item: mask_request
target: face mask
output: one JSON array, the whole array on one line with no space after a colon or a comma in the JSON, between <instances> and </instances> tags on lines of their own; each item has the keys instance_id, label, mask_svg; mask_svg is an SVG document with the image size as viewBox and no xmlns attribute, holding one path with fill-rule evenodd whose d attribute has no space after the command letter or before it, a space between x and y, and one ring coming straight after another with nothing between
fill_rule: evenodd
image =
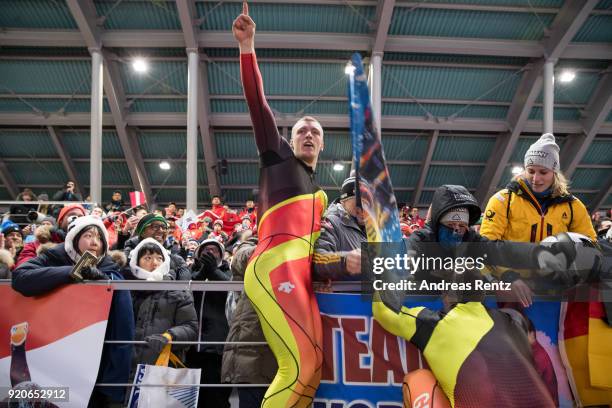
<instances>
[{"instance_id":1,"label":"face mask","mask_svg":"<svg viewBox=\"0 0 612 408\"><path fill-rule=\"evenodd\" d=\"M463 239L463 235L455 232L453 229L449 228L444 225L440 224L438 228L438 240L441 246L446 249L452 249L457 247L461 243Z\"/></svg>"}]
</instances>

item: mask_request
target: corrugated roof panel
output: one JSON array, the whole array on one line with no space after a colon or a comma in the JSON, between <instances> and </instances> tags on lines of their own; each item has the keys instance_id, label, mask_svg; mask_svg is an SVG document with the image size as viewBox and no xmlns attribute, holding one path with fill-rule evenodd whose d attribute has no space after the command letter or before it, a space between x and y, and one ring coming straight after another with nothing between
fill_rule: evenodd
<instances>
[{"instance_id":1,"label":"corrugated roof panel","mask_svg":"<svg viewBox=\"0 0 612 408\"><path fill-rule=\"evenodd\" d=\"M259 171L258 164L250 164L228 163L228 174L219 176L222 185L258 185Z\"/></svg>"},{"instance_id":2,"label":"corrugated roof panel","mask_svg":"<svg viewBox=\"0 0 612 408\"><path fill-rule=\"evenodd\" d=\"M167 189L164 188L160 189L152 189L152 193L156 202L158 203L179 202L185 202L186 196L185 189Z\"/></svg>"},{"instance_id":3,"label":"corrugated roof panel","mask_svg":"<svg viewBox=\"0 0 612 408\"><path fill-rule=\"evenodd\" d=\"M521 6L526 7L529 5L532 7L550 7L548 8L561 7L565 0L530 0L527 2L524 0L429 0L428 3L440 3L463 4L485 5L508 6ZM398 0L398 3L407 2L413 2L413 0Z\"/></svg>"},{"instance_id":4,"label":"corrugated roof panel","mask_svg":"<svg viewBox=\"0 0 612 408\"><path fill-rule=\"evenodd\" d=\"M51 141L48 132L43 130L39 131L33 130L22 131L12 130L0 130L0 157L21 157L34 159L35 158L53 158L58 157L57 151Z\"/></svg>"},{"instance_id":5,"label":"corrugated roof panel","mask_svg":"<svg viewBox=\"0 0 612 408\"><path fill-rule=\"evenodd\" d=\"M554 120L562 120L566 121L577 120L581 118L581 114L579 108L555 108L553 112ZM529 119L538 120L542 120L543 116L543 108L539 106L534 106L530 113Z\"/></svg>"},{"instance_id":6,"label":"corrugated roof panel","mask_svg":"<svg viewBox=\"0 0 612 408\"><path fill-rule=\"evenodd\" d=\"M157 158L161 159L174 158L186 158L186 132L176 131L153 131L141 130L137 132L140 149L144 158ZM198 137L198 157L202 158L203 154L200 137Z\"/></svg>"},{"instance_id":7,"label":"corrugated roof panel","mask_svg":"<svg viewBox=\"0 0 612 408\"><path fill-rule=\"evenodd\" d=\"M612 165L612 138L608 138L599 140L595 139L591 144L581 162L583 164L608 164Z\"/></svg>"},{"instance_id":8,"label":"corrugated roof panel","mask_svg":"<svg viewBox=\"0 0 612 408\"><path fill-rule=\"evenodd\" d=\"M318 96L323 94L327 96L346 96L347 77L344 71L344 63L314 63L260 62L259 64L262 75L266 95L309 95ZM219 61L209 65L208 71L209 89L210 95L242 95L240 80L239 66L238 62L231 62Z\"/></svg>"},{"instance_id":9,"label":"corrugated roof panel","mask_svg":"<svg viewBox=\"0 0 612 408\"><path fill-rule=\"evenodd\" d=\"M549 27L556 14L546 14L538 13L538 17L532 13L516 13L462 10L452 10L417 8L401 8L395 7L389 33L391 35L400 35L452 37L489 38L526 40L541 40L544 28Z\"/></svg>"},{"instance_id":10,"label":"corrugated roof panel","mask_svg":"<svg viewBox=\"0 0 612 408\"><path fill-rule=\"evenodd\" d=\"M588 18L574 37L572 41L579 42L612 42L612 15L590 15Z\"/></svg>"},{"instance_id":11,"label":"corrugated roof panel","mask_svg":"<svg viewBox=\"0 0 612 408\"><path fill-rule=\"evenodd\" d=\"M141 29L150 30L154 29L165 30L181 30L180 20L174 2L161 0L149 1L134 1L96 0L95 4L98 16L106 16L104 23L104 28L109 30L120 29Z\"/></svg>"},{"instance_id":12,"label":"corrugated roof panel","mask_svg":"<svg viewBox=\"0 0 612 408\"><path fill-rule=\"evenodd\" d=\"M75 57L90 58L90 54L86 47L42 47L8 46L2 46L1 50L3 55L8 55L18 57L23 57L26 59L32 56Z\"/></svg>"},{"instance_id":13,"label":"corrugated roof panel","mask_svg":"<svg viewBox=\"0 0 612 408\"><path fill-rule=\"evenodd\" d=\"M347 114L348 109L348 105L346 101L319 101L297 100L268 100L269 104L273 111L288 114L294 114L298 115L307 114ZM248 111L245 100L211 99L211 111L214 113L243 113Z\"/></svg>"},{"instance_id":14,"label":"corrugated roof panel","mask_svg":"<svg viewBox=\"0 0 612 408\"><path fill-rule=\"evenodd\" d=\"M223 202L228 203L240 203L240 204L244 203L249 199L253 197L252 189L225 189L222 194L223 196Z\"/></svg>"},{"instance_id":15,"label":"corrugated roof panel","mask_svg":"<svg viewBox=\"0 0 612 408\"><path fill-rule=\"evenodd\" d=\"M34 160L22 162L14 162L6 163L9 172L13 177L16 183L20 185L37 184L61 184L65 183L68 177L61 162L45 162Z\"/></svg>"},{"instance_id":16,"label":"corrugated roof panel","mask_svg":"<svg viewBox=\"0 0 612 408\"><path fill-rule=\"evenodd\" d=\"M327 160L352 160L352 149L350 137L348 133L330 132L324 132L324 149L320 155L320 159Z\"/></svg>"},{"instance_id":17,"label":"corrugated roof panel","mask_svg":"<svg viewBox=\"0 0 612 408\"><path fill-rule=\"evenodd\" d=\"M0 13L0 27L6 27L44 29L76 29L78 28L65 2L66 1L44 0L2 0L2 13Z\"/></svg>"},{"instance_id":18,"label":"corrugated roof panel","mask_svg":"<svg viewBox=\"0 0 612 408\"><path fill-rule=\"evenodd\" d=\"M568 83L556 82L554 91L555 89L554 99L555 103L574 104L587 104L601 77L597 73L589 72L577 72L574 80ZM543 93L541 92L536 102L542 103Z\"/></svg>"},{"instance_id":19,"label":"corrugated roof panel","mask_svg":"<svg viewBox=\"0 0 612 408\"><path fill-rule=\"evenodd\" d=\"M480 180L482 174L484 170L484 166L480 167L472 166L446 166L432 165L430 168L426 178L425 186L436 188L444 184L453 184L462 185L469 189L470 188L476 188Z\"/></svg>"},{"instance_id":20,"label":"corrugated roof panel","mask_svg":"<svg viewBox=\"0 0 612 408\"><path fill-rule=\"evenodd\" d=\"M482 64L505 65L512 65L523 66L528 62L528 58L514 57L479 56L473 55L438 54L407 53L392 52L384 52L384 61L397 61L420 62L445 63L460 64Z\"/></svg>"},{"instance_id":21,"label":"corrugated roof panel","mask_svg":"<svg viewBox=\"0 0 612 408\"><path fill-rule=\"evenodd\" d=\"M427 150L428 141L430 136L429 132L419 135L414 134L398 135L397 134L387 135L386 136L383 131L382 139L386 160L396 160L419 161L423 160Z\"/></svg>"},{"instance_id":22,"label":"corrugated roof panel","mask_svg":"<svg viewBox=\"0 0 612 408\"><path fill-rule=\"evenodd\" d=\"M323 32L343 33L369 33L368 21L375 19L375 7L365 6L325 5L301 4L288 4L276 3L272 4L258 3L252 5L249 9L250 16L257 22L257 29L263 31ZM197 2L196 5L199 16L203 21L200 28L204 30L219 30L224 31L229 30L233 21L242 11L241 3L237 2L226 3L216 2Z\"/></svg>"},{"instance_id":23,"label":"corrugated roof panel","mask_svg":"<svg viewBox=\"0 0 612 408\"><path fill-rule=\"evenodd\" d=\"M257 49L257 56L259 61L266 58L301 58L306 59L310 58L315 59L337 59L345 61L349 60L353 52L350 50L329 50L307 49ZM239 57L239 51L237 47L235 48L204 48L203 52L211 58L236 58L237 61ZM385 53L385 58L386 60L387 53ZM367 55L365 52L362 56Z\"/></svg>"},{"instance_id":24,"label":"corrugated roof panel","mask_svg":"<svg viewBox=\"0 0 612 408\"><path fill-rule=\"evenodd\" d=\"M606 181L610 175L610 169L602 169L582 168L578 168L574 173L571 180L571 189L599 189L603 187Z\"/></svg>"},{"instance_id":25,"label":"corrugated roof panel","mask_svg":"<svg viewBox=\"0 0 612 408\"><path fill-rule=\"evenodd\" d=\"M350 171L350 166L346 165L342 171L337 171L333 170L333 165L330 163L319 163L317 165L315 178L316 178L318 184L322 186L336 186L339 191L345 179L349 177Z\"/></svg>"},{"instance_id":26,"label":"corrugated roof panel","mask_svg":"<svg viewBox=\"0 0 612 408\"><path fill-rule=\"evenodd\" d=\"M427 116L427 113L431 113L433 116L444 117L448 117L454 115L459 118L463 117L472 118L501 119L507 117L508 106L470 105L472 106L452 104L425 104L407 103L383 102L383 115L404 116Z\"/></svg>"},{"instance_id":27,"label":"corrugated roof panel","mask_svg":"<svg viewBox=\"0 0 612 408\"><path fill-rule=\"evenodd\" d=\"M608 195L608 196L606 200L605 199L604 205L608 207L612 207L612 194Z\"/></svg>"},{"instance_id":28,"label":"corrugated roof panel","mask_svg":"<svg viewBox=\"0 0 612 408\"><path fill-rule=\"evenodd\" d=\"M248 159L257 159L258 155L253 134L249 132L234 132L230 133L226 132L215 132L215 139L218 159L231 159L235 158Z\"/></svg>"},{"instance_id":29,"label":"corrugated roof panel","mask_svg":"<svg viewBox=\"0 0 612 408\"><path fill-rule=\"evenodd\" d=\"M591 202L595 197L598 194L594 193L578 193L574 194L576 196L580 199L585 206L589 206Z\"/></svg>"},{"instance_id":30,"label":"corrugated roof panel","mask_svg":"<svg viewBox=\"0 0 612 408\"><path fill-rule=\"evenodd\" d=\"M396 201L401 204L402 203L412 203L413 199L413 196L414 192L412 191L395 191L395 193Z\"/></svg>"},{"instance_id":31,"label":"corrugated roof panel","mask_svg":"<svg viewBox=\"0 0 612 408\"><path fill-rule=\"evenodd\" d=\"M505 188L507 184L511 181L514 176L511 171L513 166L511 165L510 165L505 168L499 181L497 186L497 190L499 190Z\"/></svg>"},{"instance_id":32,"label":"corrugated roof panel","mask_svg":"<svg viewBox=\"0 0 612 408\"><path fill-rule=\"evenodd\" d=\"M328 189L324 190L327 196L328 200L328 204L331 204L332 202L333 201L340 196L340 194L339 190L333 189Z\"/></svg>"},{"instance_id":33,"label":"corrugated roof panel","mask_svg":"<svg viewBox=\"0 0 612 408\"><path fill-rule=\"evenodd\" d=\"M418 204L423 204L427 205L431 204L433 198L434 192L435 191L423 191L421 194L420 199Z\"/></svg>"},{"instance_id":34,"label":"corrugated roof panel","mask_svg":"<svg viewBox=\"0 0 612 408\"><path fill-rule=\"evenodd\" d=\"M56 113L87 112L91 112L91 104L89 99L65 99L29 98L24 100L16 99L0 99L0 111L11 112L25 112L36 111L31 107L33 107L45 113ZM104 99L104 112L110 112L110 108L106 99Z\"/></svg>"},{"instance_id":35,"label":"corrugated roof panel","mask_svg":"<svg viewBox=\"0 0 612 408\"><path fill-rule=\"evenodd\" d=\"M16 197L12 197L8 190L6 188L2 187L0 187L0 200L12 200Z\"/></svg>"},{"instance_id":36,"label":"corrugated roof panel","mask_svg":"<svg viewBox=\"0 0 612 408\"><path fill-rule=\"evenodd\" d=\"M596 7L596 9L607 9L612 8L612 0L600 0Z\"/></svg>"},{"instance_id":37,"label":"corrugated roof panel","mask_svg":"<svg viewBox=\"0 0 612 408\"><path fill-rule=\"evenodd\" d=\"M496 138L470 137L439 136L432 159L433 161L455 161L478 162L486 162L496 142Z\"/></svg>"},{"instance_id":38,"label":"corrugated roof panel","mask_svg":"<svg viewBox=\"0 0 612 408\"><path fill-rule=\"evenodd\" d=\"M383 97L454 99L466 99L471 100L480 98L491 101L500 101L511 102L521 77L516 70L464 68L384 65L382 71Z\"/></svg>"},{"instance_id":39,"label":"corrugated roof panel","mask_svg":"<svg viewBox=\"0 0 612 408\"><path fill-rule=\"evenodd\" d=\"M10 82L3 84L16 93L51 94L55 93L66 94L89 94L91 81L91 64L87 61L76 60L72 61L32 60L0 60L0 78L10 78ZM0 93L9 93L6 89L0 88Z\"/></svg>"},{"instance_id":40,"label":"corrugated roof panel","mask_svg":"<svg viewBox=\"0 0 612 408\"><path fill-rule=\"evenodd\" d=\"M62 130L62 139L66 149L72 158L90 158L90 133L84 131ZM103 158L124 158L123 151L115 131L104 131L102 139L103 145Z\"/></svg>"},{"instance_id":41,"label":"corrugated roof panel","mask_svg":"<svg viewBox=\"0 0 612 408\"><path fill-rule=\"evenodd\" d=\"M158 163L145 162L145 167L147 176L151 185L186 185L186 162L174 162L170 161L171 166L171 170L164 170L160 169Z\"/></svg>"},{"instance_id":42,"label":"corrugated roof panel","mask_svg":"<svg viewBox=\"0 0 612 408\"><path fill-rule=\"evenodd\" d=\"M130 112L186 112L187 108L187 99L150 99L136 99L130 106Z\"/></svg>"},{"instance_id":43,"label":"corrugated roof panel","mask_svg":"<svg viewBox=\"0 0 612 408\"><path fill-rule=\"evenodd\" d=\"M106 185L132 185L132 182L127 164L124 162L109 162L103 161L102 168L102 183ZM75 165L76 170L81 180L89 180L90 176L90 164L85 162L76 162Z\"/></svg>"},{"instance_id":44,"label":"corrugated roof panel","mask_svg":"<svg viewBox=\"0 0 612 408\"><path fill-rule=\"evenodd\" d=\"M394 186L399 187L416 187L420 171L420 166L412 165L389 165L388 167L391 179Z\"/></svg>"},{"instance_id":45,"label":"corrugated roof panel","mask_svg":"<svg viewBox=\"0 0 612 408\"><path fill-rule=\"evenodd\" d=\"M131 94L149 94L186 95L187 91L187 62L186 61L154 61L149 64L149 71L145 74L141 74L134 71L128 63L120 64L121 74L126 93Z\"/></svg>"}]
</instances>

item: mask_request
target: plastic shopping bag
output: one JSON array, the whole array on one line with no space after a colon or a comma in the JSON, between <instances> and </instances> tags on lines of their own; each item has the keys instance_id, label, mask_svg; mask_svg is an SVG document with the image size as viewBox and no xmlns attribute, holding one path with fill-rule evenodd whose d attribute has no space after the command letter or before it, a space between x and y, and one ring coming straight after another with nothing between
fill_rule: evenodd
<instances>
[{"instance_id":1,"label":"plastic shopping bag","mask_svg":"<svg viewBox=\"0 0 612 408\"><path fill-rule=\"evenodd\" d=\"M201 369L177 368L168 367L169 360L177 366L185 367L181 361L170 351L171 344L167 344L163 349L155 365L138 364L128 406L130 408L196 408L199 392L199 388ZM136 386L141 384L163 384L167 386Z\"/></svg>"}]
</instances>

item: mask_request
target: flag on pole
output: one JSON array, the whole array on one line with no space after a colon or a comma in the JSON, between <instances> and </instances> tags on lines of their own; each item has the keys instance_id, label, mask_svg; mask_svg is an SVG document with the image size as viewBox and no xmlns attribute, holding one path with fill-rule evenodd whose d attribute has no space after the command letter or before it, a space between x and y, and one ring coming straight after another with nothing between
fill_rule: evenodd
<instances>
[{"instance_id":1,"label":"flag on pole","mask_svg":"<svg viewBox=\"0 0 612 408\"><path fill-rule=\"evenodd\" d=\"M130 197L131 205L132 208L146 204L146 197L144 193L139 191L134 191L129 193Z\"/></svg>"}]
</instances>

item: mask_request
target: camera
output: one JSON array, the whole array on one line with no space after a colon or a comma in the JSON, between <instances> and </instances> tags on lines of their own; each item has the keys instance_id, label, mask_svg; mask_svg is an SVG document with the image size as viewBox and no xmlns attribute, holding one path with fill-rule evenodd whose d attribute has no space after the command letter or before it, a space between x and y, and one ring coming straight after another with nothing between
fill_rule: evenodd
<instances>
[{"instance_id":1,"label":"camera","mask_svg":"<svg viewBox=\"0 0 612 408\"><path fill-rule=\"evenodd\" d=\"M31 223L40 223L45 218L45 214L39 213L38 211L32 210L27 213L27 220Z\"/></svg>"}]
</instances>

